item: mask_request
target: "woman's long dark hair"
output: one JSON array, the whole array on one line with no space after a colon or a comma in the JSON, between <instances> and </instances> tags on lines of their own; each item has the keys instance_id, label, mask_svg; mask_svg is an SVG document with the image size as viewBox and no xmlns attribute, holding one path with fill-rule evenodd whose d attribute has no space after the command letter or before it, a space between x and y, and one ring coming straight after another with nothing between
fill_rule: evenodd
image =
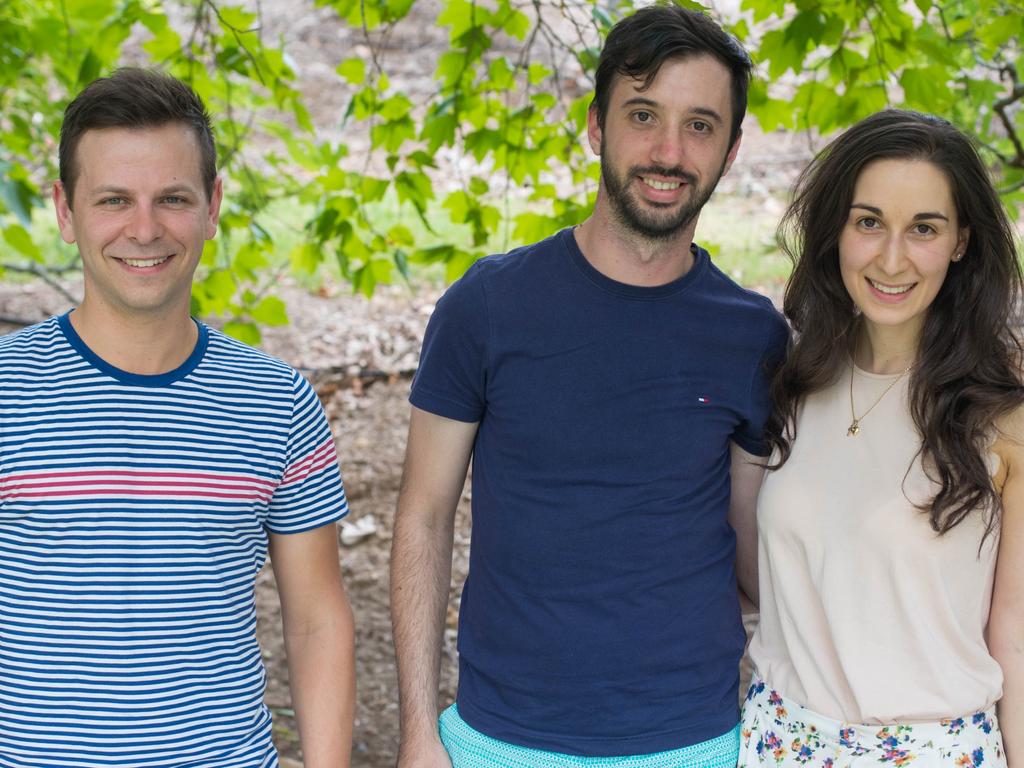
<instances>
[{"instance_id":1,"label":"woman's long dark hair","mask_svg":"<svg viewBox=\"0 0 1024 768\"><path fill-rule=\"evenodd\" d=\"M932 529L945 534L975 509L986 515L986 537L996 526L1002 509L985 458L996 420L1024 402L1021 374L1021 342L1016 330L1023 281L1011 226L987 172L970 141L946 120L913 112L889 109L862 120L828 145L798 178L792 202L779 227L779 244L795 264L785 292L784 311L796 333L796 342L772 382L773 411L768 424L768 440L779 456L773 470L787 461L796 432L796 416L805 397L834 383L848 364L860 325L858 312L842 281L837 244L848 216L856 180L866 164L883 159L923 160L943 171L950 185L960 227L970 226L969 240L961 261L953 262L936 297L928 309L910 382L910 412L922 440L920 455L926 471L940 487L929 506Z\"/></svg>"}]
</instances>

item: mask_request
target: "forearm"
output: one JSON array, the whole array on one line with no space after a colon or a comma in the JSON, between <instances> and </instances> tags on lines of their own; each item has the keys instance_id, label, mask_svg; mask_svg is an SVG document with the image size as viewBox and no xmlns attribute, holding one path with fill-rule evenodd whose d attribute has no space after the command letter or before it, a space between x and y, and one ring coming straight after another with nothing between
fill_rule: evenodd
<instances>
[{"instance_id":1,"label":"forearm","mask_svg":"<svg viewBox=\"0 0 1024 768\"><path fill-rule=\"evenodd\" d=\"M290 688L300 736L305 768L347 768L350 764L355 699L354 628L352 614L344 595L324 596L321 604L323 611L318 620L305 626L286 627L284 635L289 671Z\"/></svg>"},{"instance_id":2,"label":"forearm","mask_svg":"<svg viewBox=\"0 0 1024 768\"><path fill-rule=\"evenodd\" d=\"M418 512L409 501L399 499L391 556L391 607L399 686L402 749L411 754L437 742L437 702L441 649L451 576L454 514L426 515Z\"/></svg>"},{"instance_id":3,"label":"forearm","mask_svg":"<svg viewBox=\"0 0 1024 768\"><path fill-rule=\"evenodd\" d=\"M1016 647L1001 649L995 655L1002 668L1004 675L1003 695L998 704L997 709L1009 768L1024 768L1024 638L1020 638Z\"/></svg>"}]
</instances>

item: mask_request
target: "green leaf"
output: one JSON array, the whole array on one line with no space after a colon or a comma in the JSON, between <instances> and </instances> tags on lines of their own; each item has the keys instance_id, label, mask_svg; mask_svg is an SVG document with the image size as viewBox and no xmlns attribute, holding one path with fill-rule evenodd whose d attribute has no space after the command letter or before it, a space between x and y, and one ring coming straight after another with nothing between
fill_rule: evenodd
<instances>
[{"instance_id":1,"label":"green leaf","mask_svg":"<svg viewBox=\"0 0 1024 768\"><path fill-rule=\"evenodd\" d=\"M287 325L289 321L285 304L280 298L273 296L266 296L257 305L250 310L249 315L257 322L265 325L274 326L280 326Z\"/></svg>"},{"instance_id":2,"label":"green leaf","mask_svg":"<svg viewBox=\"0 0 1024 768\"><path fill-rule=\"evenodd\" d=\"M22 180L9 177L6 172L12 167L0 159L0 201L6 209L15 215L22 225L28 227L31 223L31 206L39 204L38 193L32 189Z\"/></svg>"},{"instance_id":3,"label":"green leaf","mask_svg":"<svg viewBox=\"0 0 1024 768\"><path fill-rule=\"evenodd\" d=\"M235 280L231 273L226 270L215 270L207 275L203 280L194 287L194 292L198 293L202 301L203 310L205 314L223 314L229 307L237 289Z\"/></svg>"},{"instance_id":4,"label":"green leaf","mask_svg":"<svg viewBox=\"0 0 1024 768\"><path fill-rule=\"evenodd\" d=\"M244 343L254 346L258 345L261 339L261 335L257 326L250 322L238 321L230 321L225 323L223 329L224 333Z\"/></svg>"},{"instance_id":5,"label":"green leaf","mask_svg":"<svg viewBox=\"0 0 1024 768\"><path fill-rule=\"evenodd\" d=\"M422 211L426 209L427 201L434 199L433 185L429 177L421 171L404 171L396 176L394 183L399 202L409 202L418 210Z\"/></svg>"},{"instance_id":6,"label":"green leaf","mask_svg":"<svg viewBox=\"0 0 1024 768\"><path fill-rule=\"evenodd\" d=\"M217 11L220 20L222 24L230 29L241 31L246 31L254 28L257 24L257 17L254 13L248 12L238 6L219 5Z\"/></svg>"},{"instance_id":7,"label":"green leaf","mask_svg":"<svg viewBox=\"0 0 1024 768\"><path fill-rule=\"evenodd\" d=\"M473 23L477 23L475 10L479 12L468 0L445 0L441 13L437 16L437 24L441 26L451 26L450 39L454 41L472 27Z\"/></svg>"},{"instance_id":8,"label":"green leaf","mask_svg":"<svg viewBox=\"0 0 1024 768\"><path fill-rule=\"evenodd\" d=\"M336 69L337 73L348 82L354 85L363 85L366 78L366 62L362 59L357 57L353 57L343 61Z\"/></svg>"},{"instance_id":9,"label":"green leaf","mask_svg":"<svg viewBox=\"0 0 1024 768\"><path fill-rule=\"evenodd\" d=\"M524 40L530 29L530 18L520 11L513 9L505 20L502 27L507 34L512 37L519 40Z\"/></svg>"},{"instance_id":10,"label":"green leaf","mask_svg":"<svg viewBox=\"0 0 1024 768\"><path fill-rule=\"evenodd\" d=\"M454 143L458 121L455 113L434 113L425 119L420 132L420 140L426 142L428 153L435 153L441 146L449 146Z\"/></svg>"},{"instance_id":11,"label":"green leaf","mask_svg":"<svg viewBox=\"0 0 1024 768\"><path fill-rule=\"evenodd\" d=\"M900 84L904 91L906 100L909 104L926 111L937 112L943 112L949 105L950 90L945 78L945 71L936 67L931 67L924 69L905 69L900 78Z\"/></svg>"},{"instance_id":12,"label":"green leaf","mask_svg":"<svg viewBox=\"0 0 1024 768\"><path fill-rule=\"evenodd\" d=\"M536 85L553 74L553 70L544 64L537 62L532 62L528 68L528 81L530 85Z\"/></svg>"},{"instance_id":13,"label":"green leaf","mask_svg":"<svg viewBox=\"0 0 1024 768\"><path fill-rule=\"evenodd\" d=\"M398 246L413 247L417 239L408 228L401 224L397 224L388 229L387 237L389 244Z\"/></svg>"},{"instance_id":14,"label":"green leaf","mask_svg":"<svg viewBox=\"0 0 1024 768\"><path fill-rule=\"evenodd\" d=\"M153 37L141 46L154 61L162 61L179 54L182 47L182 41L177 32L166 26L161 27L149 27Z\"/></svg>"},{"instance_id":15,"label":"green leaf","mask_svg":"<svg viewBox=\"0 0 1024 768\"><path fill-rule=\"evenodd\" d=\"M383 199L390 182L386 180L373 178L365 175L361 180L360 185L360 193L364 201L369 202L375 202Z\"/></svg>"},{"instance_id":16,"label":"green leaf","mask_svg":"<svg viewBox=\"0 0 1024 768\"><path fill-rule=\"evenodd\" d=\"M403 94L395 94L379 104L377 112L380 117L387 121L395 121L408 115L411 110L413 105L409 98Z\"/></svg>"},{"instance_id":17,"label":"green leaf","mask_svg":"<svg viewBox=\"0 0 1024 768\"><path fill-rule=\"evenodd\" d=\"M487 193L490 188L489 183L484 179L475 175L470 181L470 193L479 197Z\"/></svg>"},{"instance_id":18,"label":"green leaf","mask_svg":"<svg viewBox=\"0 0 1024 768\"><path fill-rule=\"evenodd\" d=\"M7 243L17 251L23 255L37 262L42 262L42 254L39 248L33 241L30 234L25 228L18 224L12 224L3 229L3 236Z\"/></svg>"},{"instance_id":19,"label":"green leaf","mask_svg":"<svg viewBox=\"0 0 1024 768\"><path fill-rule=\"evenodd\" d=\"M500 57L493 60L490 65L488 71L492 86L498 90L509 90L515 86L515 73L505 57Z\"/></svg>"},{"instance_id":20,"label":"green leaf","mask_svg":"<svg viewBox=\"0 0 1024 768\"><path fill-rule=\"evenodd\" d=\"M371 128L371 135L372 145L376 148L382 148L389 152L397 152L405 142L416 138L416 129L414 121L410 117L406 116L401 118L376 125Z\"/></svg>"},{"instance_id":21,"label":"green leaf","mask_svg":"<svg viewBox=\"0 0 1024 768\"><path fill-rule=\"evenodd\" d=\"M87 51L80 64L77 77L77 82L79 87L83 87L99 77L103 64L90 47Z\"/></svg>"},{"instance_id":22,"label":"green leaf","mask_svg":"<svg viewBox=\"0 0 1024 768\"><path fill-rule=\"evenodd\" d=\"M311 275L315 273L322 260L321 252L313 243L302 243L295 246L290 252L289 257L292 270L300 274Z\"/></svg>"}]
</instances>

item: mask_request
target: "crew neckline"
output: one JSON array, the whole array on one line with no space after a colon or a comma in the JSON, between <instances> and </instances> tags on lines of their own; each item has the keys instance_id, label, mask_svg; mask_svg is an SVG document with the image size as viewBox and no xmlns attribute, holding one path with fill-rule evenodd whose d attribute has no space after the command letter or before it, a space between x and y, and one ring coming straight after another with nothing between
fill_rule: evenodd
<instances>
[{"instance_id":1,"label":"crew neckline","mask_svg":"<svg viewBox=\"0 0 1024 768\"><path fill-rule=\"evenodd\" d=\"M851 359L851 365L853 370L858 374L866 378L880 380L891 380L909 374L910 370L906 370L892 373L875 373L864 369L859 366Z\"/></svg>"},{"instance_id":2,"label":"crew neckline","mask_svg":"<svg viewBox=\"0 0 1024 768\"><path fill-rule=\"evenodd\" d=\"M699 279L710 263L710 257L704 249L694 243L690 247L694 262L690 269L683 275L668 283L655 286L638 286L620 282L607 276L594 267L583 254L573 234L573 227L563 229L559 235L571 259L575 265L592 284L609 293L630 299L655 300L682 292Z\"/></svg>"},{"instance_id":3,"label":"crew neckline","mask_svg":"<svg viewBox=\"0 0 1024 768\"><path fill-rule=\"evenodd\" d=\"M194 349L183 363L170 371L159 374L139 374L125 371L107 362L90 349L74 328L70 320L71 310L57 318L60 329L71 346L94 368L124 384L135 386L152 387L166 386L181 380L192 372L203 358L207 349L209 337L208 326L191 317L198 330L198 336Z\"/></svg>"}]
</instances>

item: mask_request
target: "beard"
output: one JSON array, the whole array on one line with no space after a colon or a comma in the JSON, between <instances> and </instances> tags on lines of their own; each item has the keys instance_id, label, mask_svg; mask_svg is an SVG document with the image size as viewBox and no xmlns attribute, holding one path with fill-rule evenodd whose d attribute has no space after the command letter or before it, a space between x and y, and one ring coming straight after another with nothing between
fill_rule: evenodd
<instances>
[{"instance_id":1,"label":"beard","mask_svg":"<svg viewBox=\"0 0 1024 768\"><path fill-rule=\"evenodd\" d=\"M693 223L713 192L725 169L725 160L717 173L704 187L699 186L695 175L679 167L671 168L656 166L633 166L623 175L619 175L608 160L602 136L601 157L601 176L615 216L624 225L636 234L650 240L668 240ZM665 178L676 178L688 185L691 191L688 199L681 204L659 205L648 202L644 204L628 192L627 185L632 180L645 175L655 175Z\"/></svg>"}]
</instances>

